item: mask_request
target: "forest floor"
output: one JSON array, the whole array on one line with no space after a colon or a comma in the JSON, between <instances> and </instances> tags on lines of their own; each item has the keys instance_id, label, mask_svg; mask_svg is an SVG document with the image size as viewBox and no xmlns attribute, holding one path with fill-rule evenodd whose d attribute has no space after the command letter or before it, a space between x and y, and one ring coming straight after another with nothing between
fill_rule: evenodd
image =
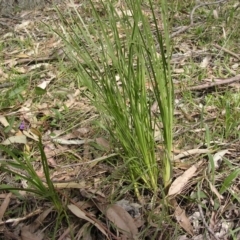
<instances>
[{"instance_id":1,"label":"forest floor","mask_svg":"<svg viewBox=\"0 0 240 240\"><path fill-rule=\"evenodd\" d=\"M75 70L65 53L67 48L54 30L61 30L62 24L55 6L47 5L38 9L21 11L11 16L0 18L0 142L9 152L0 151L1 172L0 215L0 239L62 239L175 239L180 240L195 239L240 239L240 188L239 184L240 162L240 39L240 3L235 0L212 4L201 3L197 1L169 1L172 49L172 76L175 88L174 129L174 180L183 175L187 178L177 193L175 205L167 214L163 209L164 199L159 198L152 206L151 193L143 190L141 202L134 194L123 175L125 170L121 164L121 160L114 152L108 135L99 128L99 114L85 95L86 88L82 86ZM34 182L29 182L29 171L25 168L31 165L36 178L43 182L47 182L38 143L41 133L42 145L50 171L49 175L57 193L56 199L64 206L69 206L64 211L64 217L60 216L47 192L44 188L41 196L23 191L34 186ZM74 4L65 1L57 6L67 21L75 6L85 21L91 23L91 5L86 1L74 1ZM24 166L20 169L9 167L6 172L6 164L17 156ZM95 1L99 13L105 15L98 1ZM147 2L143 6L144 11L149 11ZM118 3L116 9L122 5Z\"/></svg>"}]
</instances>

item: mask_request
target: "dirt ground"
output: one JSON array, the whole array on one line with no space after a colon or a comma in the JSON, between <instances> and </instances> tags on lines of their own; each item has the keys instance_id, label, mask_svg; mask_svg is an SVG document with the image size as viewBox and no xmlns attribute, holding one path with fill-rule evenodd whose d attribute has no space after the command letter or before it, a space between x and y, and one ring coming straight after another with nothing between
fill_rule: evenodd
<instances>
[{"instance_id":1,"label":"dirt ground","mask_svg":"<svg viewBox=\"0 0 240 240\"><path fill-rule=\"evenodd\" d=\"M52 4L56 2L59 2L59 0L0 0L0 16L6 16L13 15L17 10L21 9L23 10L37 8L44 6L46 4Z\"/></svg>"},{"instance_id":2,"label":"dirt ground","mask_svg":"<svg viewBox=\"0 0 240 240\"><path fill-rule=\"evenodd\" d=\"M240 125L240 77L239 30L239 6L236 0L227 1L223 4L203 4L198 1L171 1L172 26L171 30L172 46L172 76L175 86L173 172L174 181L168 194L175 197L170 210L164 207L165 198L160 189L156 198L146 189L141 190L141 198L136 198L121 158L116 154L108 135L98 129L99 114L86 97L88 93L82 83L76 68L66 55L68 48L53 30L63 30L63 25L68 30L75 24L70 16L76 14L68 0L0 0L0 146L4 143L17 156L14 160L10 154L0 152L0 239L12 239L23 240L36 239L40 240L57 239L128 239L128 233L138 239L172 239L180 240L221 239L240 239L240 199L239 195L240 137L239 133ZM38 147L38 132L41 131L46 164L50 170L49 175L57 191L49 197L49 188L43 188L36 196L21 190L32 188L31 176L28 171L34 169L32 178L45 183L46 176ZM95 27L90 1L74 0L75 6L91 31ZM3 171L2 163L9 159L8 163L19 163L18 168L15 172ZM53 4L63 2L58 6L66 23L60 19ZM88 43L78 34L78 45L88 48ZM104 17L104 10L96 4L102 1L95 0L97 13ZM3 186L20 188L19 194L12 193ZM62 208L67 213L62 221L58 214ZM161 154L162 148L160 136L157 150ZM144 13L151 12L148 5L143 6ZM120 29L121 36L124 40L126 33ZM99 41L99 37L92 36L93 41ZM115 10L122 12L119 4ZM109 68L113 69L112 65L106 61ZM24 176L30 176L26 182ZM95 60L100 59L96 53ZM23 153L28 157L22 158Z\"/></svg>"}]
</instances>

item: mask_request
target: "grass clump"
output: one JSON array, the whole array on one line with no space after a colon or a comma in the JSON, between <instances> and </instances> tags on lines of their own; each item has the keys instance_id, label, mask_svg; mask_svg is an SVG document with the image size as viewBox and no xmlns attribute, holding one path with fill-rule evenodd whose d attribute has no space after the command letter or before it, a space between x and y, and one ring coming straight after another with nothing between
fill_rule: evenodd
<instances>
[{"instance_id":1,"label":"grass clump","mask_svg":"<svg viewBox=\"0 0 240 240\"><path fill-rule=\"evenodd\" d=\"M41 139L40 138L38 146L40 151L41 157L41 161L43 168L44 175L46 180L46 183L43 182L41 178L37 174L37 173L32 165L32 161L31 157L26 154L18 152L14 152L4 146L0 146L1 150L2 150L10 156L14 159L11 161L1 163L1 171L10 173L14 175L20 179L25 179L28 183L28 188L24 188L24 191L30 192L49 200L53 203L57 210L62 210L62 204L50 178L49 168L48 163L43 147ZM22 190L22 188L12 187L5 185L1 185L1 190Z\"/></svg>"},{"instance_id":2,"label":"grass clump","mask_svg":"<svg viewBox=\"0 0 240 240\"><path fill-rule=\"evenodd\" d=\"M25 199L18 191L24 191L30 194L33 194L42 199L46 200L52 204L57 214L56 223L54 231L53 236L55 236L61 220L65 216L68 220L65 207L62 203L61 199L52 182L50 178L50 174L49 169L47 158L44 152L44 148L40 136L38 146L40 152L41 162L43 169L45 179L45 183L38 175L32 164L33 159L26 153L22 153L16 150L14 151L0 144L0 149L13 159L5 162L1 162L0 168L1 172L7 173L13 176L17 179L22 180L27 182L27 186L23 188L23 187L14 186L13 187L11 183L7 184L1 184L0 190L5 191L9 191L14 193L21 199Z\"/></svg>"},{"instance_id":3,"label":"grass clump","mask_svg":"<svg viewBox=\"0 0 240 240\"><path fill-rule=\"evenodd\" d=\"M76 9L75 14L71 14L72 24L67 22L64 27L64 34L59 33L69 48L70 57L77 67L77 74L81 84L87 87L90 92L89 96L99 112L104 123L104 127L120 146L122 155L134 185L137 193L140 181L147 188L154 192L158 190L159 167L157 163L155 133L160 127L161 122L163 129L162 133L165 146L165 150L161 158L164 187L168 186L171 180L171 160L173 109L173 88L170 65L170 42L168 33L167 8L165 1L153 6L153 1L148 2L151 10L150 19L141 7L141 1L125 1L124 7L116 8L111 1L100 2L102 15L91 1L94 28L90 23L86 24ZM157 5L161 11L164 28L162 33L159 28L158 17L154 9ZM152 111L151 106L155 100L157 105L157 110ZM161 114L156 114L159 110Z\"/></svg>"}]
</instances>

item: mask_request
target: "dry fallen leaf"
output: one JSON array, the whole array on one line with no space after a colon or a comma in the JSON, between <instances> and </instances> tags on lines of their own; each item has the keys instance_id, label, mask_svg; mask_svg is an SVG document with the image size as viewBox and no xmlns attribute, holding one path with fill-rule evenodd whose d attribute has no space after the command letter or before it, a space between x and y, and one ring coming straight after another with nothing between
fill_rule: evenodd
<instances>
[{"instance_id":1,"label":"dry fallen leaf","mask_svg":"<svg viewBox=\"0 0 240 240\"><path fill-rule=\"evenodd\" d=\"M173 73L178 74L184 73L185 70L182 68L178 69L178 68L174 69L173 68Z\"/></svg>"},{"instance_id":2,"label":"dry fallen leaf","mask_svg":"<svg viewBox=\"0 0 240 240\"><path fill-rule=\"evenodd\" d=\"M23 130L23 134L29 138L38 142L39 140L39 138L41 135L37 129L31 128L27 131Z\"/></svg>"},{"instance_id":3,"label":"dry fallen leaf","mask_svg":"<svg viewBox=\"0 0 240 240\"><path fill-rule=\"evenodd\" d=\"M15 71L20 74L24 74L27 73L27 69L24 67L15 67Z\"/></svg>"},{"instance_id":4,"label":"dry fallen leaf","mask_svg":"<svg viewBox=\"0 0 240 240\"><path fill-rule=\"evenodd\" d=\"M92 219L87 216L86 216L85 212L84 212L79 208L76 206L72 204L70 204L69 206L68 204L68 209L76 216L87 221L91 223L101 231L107 238L108 239L109 239L107 234L106 232L101 225L97 223L97 219Z\"/></svg>"},{"instance_id":5,"label":"dry fallen leaf","mask_svg":"<svg viewBox=\"0 0 240 240\"><path fill-rule=\"evenodd\" d=\"M0 210L0 221L2 221L2 219L7 208L8 208L10 201L12 193L9 193L5 198L1 205Z\"/></svg>"},{"instance_id":6,"label":"dry fallen leaf","mask_svg":"<svg viewBox=\"0 0 240 240\"><path fill-rule=\"evenodd\" d=\"M78 206L80 209L84 210L88 208L92 208L95 207L94 203L92 201L88 200L86 201L79 201L75 203L77 207Z\"/></svg>"},{"instance_id":7,"label":"dry fallen leaf","mask_svg":"<svg viewBox=\"0 0 240 240\"><path fill-rule=\"evenodd\" d=\"M85 189L84 188L80 189L80 192L83 197L87 198L92 200L93 198L94 200L95 201L99 203L105 202L106 197L105 196L101 191L98 191L94 189L94 190L87 188L89 189Z\"/></svg>"},{"instance_id":8,"label":"dry fallen leaf","mask_svg":"<svg viewBox=\"0 0 240 240\"><path fill-rule=\"evenodd\" d=\"M182 158L184 158L188 156L196 154L201 154L208 153L211 151L208 149L200 149L196 148L198 149L191 149L180 153L176 156L174 156L174 161L178 160Z\"/></svg>"},{"instance_id":9,"label":"dry fallen leaf","mask_svg":"<svg viewBox=\"0 0 240 240\"><path fill-rule=\"evenodd\" d=\"M21 240L21 238L16 234L11 232L7 229L6 228L3 230L4 234L4 239L7 240Z\"/></svg>"},{"instance_id":10,"label":"dry fallen leaf","mask_svg":"<svg viewBox=\"0 0 240 240\"><path fill-rule=\"evenodd\" d=\"M46 88L49 84L51 81L50 80L46 80L44 81L40 84L37 86L42 89L46 89Z\"/></svg>"},{"instance_id":11,"label":"dry fallen leaf","mask_svg":"<svg viewBox=\"0 0 240 240\"><path fill-rule=\"evenodd\" d=\"M41 226L39 225L43 224L43 222L50 212L52 212L53 208L54 207L49 207L51 208L48 208L41 213L34 221L35 222L32 222L29 226L29 230L30 228L31 232L36 232L36 230Z\"/></svg>"},{"instance_id":12,"label":"dry fallen leaf","mask_svg":"<svg viewBox=\"0 0 240 240\"><path fill-rule=\"evenodd\" d=\"M178 204L174 198L171 202L172 205L175 209L174 215L179 224L186 232L192 236L193 236L193 228L188 217L186 216L185 212L186 211L182 209Z\"/></svg>"},{"instance_id":13,"label":"dry fallen leaf","mask_svg":"<svg viewBox=\"0 0 240 240\"><path fill-rule=\"evenodd\" d=\"M208 65L211 59L211 57L210 56L206 56L202 61L199 66L201 68L206 68Z\"/></svg>"},{"instance_id":14,"label":"dry fallen leaf","mask_svg":"<svg viewBox=\"0 0 240 240\"><path fill-rule=\"evenodd\" d=\"M93 139L77 140L67 140L60 138L54 138L53 141L60 144L67 145L81 145L85 143L94 142L94 140Z\"/></svg>"},{"instance_id":15,"label":"dry fallen leaf","mask_svg":"<svg viewBox=\"0 0 240 240\"><path fill-rule=\"evenodd\" d=\"M218 197L219 201L220 202L222 202L220 201L224 199L224 198L218 191L216 187L207 179L206 180L208 181L210 188L213 193L216 193L214 194Z\"/></svg>"},{"instance_id":16,"label":"dry fallen leaf","mask_svg":"<svg viewBox=\"0 0 240 240\"><path fill-rule=\"evenodd\" d=\"M96 142L99 146L103 148L107 151L111 150L110 149L110 144L105 138L101 137L97 138L96 137Z\"/></svg>"},{"instance_id":17,"label":"dry fallen leaf","mask_svg":"<svg viewBox=\"0 0 240 240\"><path fill-rule=\"evenodd\" d=\"M135 239L137 239L138 230L135 224L134 220L129 213L120 206L116 204L114 204L110 206L102 205L98 204L99 209L101 210L103 214L105 214L108 219L115 224L119 231L121 231L123 235L125 235L128 237Z\"/></svg>"},{"instance_id":18,"label":"dry fallen leaf","mask_svg":"<svg viewBox=\"0 0 240 240\"><path fill-rule=\"evenodd\" d=\"M70 238L72 232L74 232L74 230L80 226L71 224L66 230L65 229L61 236L59 236L58 240L71 240L71 236ZM81 237L77 234L75 235L78 236L74 239L85 239L83 238L79 238ZM86 223L90 225L92 224L88 223ZM93 239L88 239L91 240ZM87 238L86 240L88 240Z\"/></svg>"},{"instance_id":19,"label":"dry fallen leaf","mask_svg":"<svg viewBox=\"0 0 240 240\"><path fill-rule=\"evenodd\" d=\"M184 187L188 182L194 175L198 168L202 163L204 161L201 161L193 165L188 169L181 175L175 179L173 183L171 185L168 192L168 196L172 196L180 193Z\"/></svg>"},{"instance_id":20,"label":"dry fallen leaf","mask_svg":"<svg viewBox=\"0 0 240 240\"><path fill-rule=\"evenodd\" d=\"M91 232L91 225L88 221L87 223L83 224L76 235L78 236L78 239L82 239L91 240L93 239L91 235L90 236Z\"/></svg>"},{"instance_id":21,"label":"dry fallen leaf","mask_svg":"<svg viewBox=\"0 0 240 240\"><path fill-rule=\"evenodd\" d=\"M219 17L218 11L215 9L213 11L213 15L215 19L218 19Z\"/></svg>"},{"instance_id":22,"label":"dry fallen leaf","mask_svg":"<svg viewBox=\"0 0 240 240\"><path fill-rule=\"evenodd\" d=\"M229 150L227 149L225 150L223 150L218 152L214 154L213 159L214 164L215 168L216 169L218 169L219 168L222 161L224 155L229 153Z\"/></svg>"},{"instance_id":23,"label":"dry fallen leaf","mask_svg":"<svg viewBox=\"0 0 240 240\"><path fill-rule=\"evenodd\" d=\"M85 181L83 180L80 182L74 182L58 183L53 183L54 187L58 189L74 189L72 188L80 189L85 187Z\"/></svg>"},{"instance_id":24,"label":"dry fallen leaf","mask_svg":"<svg viewBox=\"0 0 240 240\"><path fill-rule=\"evenodd\" d=\"M84 127L77 129L74 133L75 137L86 138L87 135L90 131L90 129L86 127Z\"/></svg>"},{"instance_id":25,"label":"dry fallen leaf","mask_svg":"<svg viewBox=\"0 0 240 240\"><path fill-rule=\"evenodd\" d=\"M54 144L46 144L44 147L44 152L46 156L48 162L50 166L54 167L58 164L57 163L55 160L56 154L57 156L56 148Z\"/></svg>"},{"instance_id":26,"label":"dry fallen leaf","mask_svg":"<svg viewBox=\"0 0 240 240\"><path fill-rule=\"evenodd\" d=\"M44 237L42 233L42 236L38 235L35 233L31 233L30 228L29 230L29 226L24 226L21 230L21 239L24 240L42 240Z\"/></svg>"},{"instance_id":27,"label":"dry fallen leaf","mask_svg":"<svg viewBox=\"0 0 240 240\"><path fill-rule=\"evenodd\" d=\"M9 122L8 121L4 116L0 116L0 122L4 127L8 127L9 126Z\"/></svg>"},{"instance_id":28,"label":"dry fallen leaf","mask_svg":"<svg viewBox=\"0 0 240 240\"><path fill-rule=\"evenodd\" d=\"M14 143L25 144L27 143L27 139L25 135L20 135L18 136L12 136L7 139L0 144L5 145L9 145Z\"/></svg>"}]
</instances>

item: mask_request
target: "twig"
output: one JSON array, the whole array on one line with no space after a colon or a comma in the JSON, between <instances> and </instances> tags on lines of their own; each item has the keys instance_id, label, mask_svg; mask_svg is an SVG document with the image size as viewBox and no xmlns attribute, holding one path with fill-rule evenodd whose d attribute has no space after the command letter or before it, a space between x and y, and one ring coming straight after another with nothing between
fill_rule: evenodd
<instances>
[{"instance_id":1,"label":"twig","mask_svg":"<svg viewBox=\"0 0 240 240\"><path fill-rule=\"evenodd\" d=\"M197 9L203 6L213 5L214 4L218 4L223 2L227 0L217 0L219 1L212 2L202 3L194 7L191 12L190 17L190 25L193 25L194 23L193 17L194 13L196 10Z\"/></svg>"},{"instance_id":2,"label":"twig","mask_svg":"<svg viewBox=\"0 0 240 240\"><path fill-rule=\"evenodd\" d=\"M207 230L213 237L215 240L220 240L215 234L212 230L208 225L206 221L205 220L202 208L200 204L198 204L199 211L202 219L203 224Z\"/></svg>"},{"instance_id":3,"label":"twig","mask_svg":"<svg viewBox=\"0 0 240 240\"><path fill-rule=\"evenodd\" d=\"M17 61L17 65L28 64L26 65L41 63L43 63L55 61L60 59L58 58L54 56L55 57L46 57L34 58L36 59L32 58L21 59Z\"/></svg>"},{"instance_id":4,"label":"twig","mask_svg":"<svg viewBox=\"0 0 240 240\"><path fill-rule=\"evenodd\" d=\"M198 5L193 8L190 14L190 25L186 26L184 26L177 31L171 34L171 37L174 37L179 34L186 31L187 30L194 25L195 25L194 22L193 16L196 10L201 7L204 6L205 6L221 3L227 0L217 0L219 1L212 2L202 3Z\"/></svg>"},{"instance_id":5,"label":"twig","mask_svg":"<svg viewBox=\"0 0 240 240\"><path fill-rule=\"evenodd\" d=\"M220 46L221 45L216 44L212 44L213 46L221 50L222 51L223 51L231 55L239 60L240 60L240 56L237 54L236 54L233 52L225 48Z\"/></svg>"},{"instance_id":6,"label":"twig","mask_svg":"<svg viewBox=\"0 0 240 240\"><path fill-rule=\"evenodd\" d=\"M200 85L188 87L185 89L178 89L174 91L175 94L184 92L189 91L194 91L199 90L206 89L217 86L223 85L230 84L234 82L240 81L240 74L234 77L226 79L215 79L214 82L207 83ZM156 111L158 102L156 100L151 107L151 111L154 113Z\"/></svg>"},{"instance_id":7,"label":"twig","mask_svg":"<svg viewBox=\"0 0 240 240\"><path fill-rule=\"evenodd\" d=\"M0 88L5 88L13 86L15 84L11 83L7 82L8 83L4 83L0 84Z\"/></svg>"},{"instance_id":8,"label":"twig","mask_svg":"<svg viewBox=\"0 0 240 240\"><path fill-rule=\"evenodd\" d=\"M42 209L39 209L35 210L36 211L30 213L27 215L23 217L15 218L13 219L11 218L5 221L0 221L0 226L5 225L11 223L15 224L21 222L19 221L23 221L29 218L39 214L42 212Z\"/></svg>"},{"instance_id":9,"label":"twig","mask_svg":"<svg viewBox=\"0 0 240 240\"><path fill-rule=\"evenodd\" d=\"M200 90L209 88L222 85L230 84L234 82L240 81L240 75L236 75L236 76L231 78L225 79L215 79L215 81L213 82L208 83L200 85L190 87L189 86L186 90L192 91L196 90ZM185 90L176 90L175 93L179 93L185 91Z\"/></svg>"}]
</instances>

